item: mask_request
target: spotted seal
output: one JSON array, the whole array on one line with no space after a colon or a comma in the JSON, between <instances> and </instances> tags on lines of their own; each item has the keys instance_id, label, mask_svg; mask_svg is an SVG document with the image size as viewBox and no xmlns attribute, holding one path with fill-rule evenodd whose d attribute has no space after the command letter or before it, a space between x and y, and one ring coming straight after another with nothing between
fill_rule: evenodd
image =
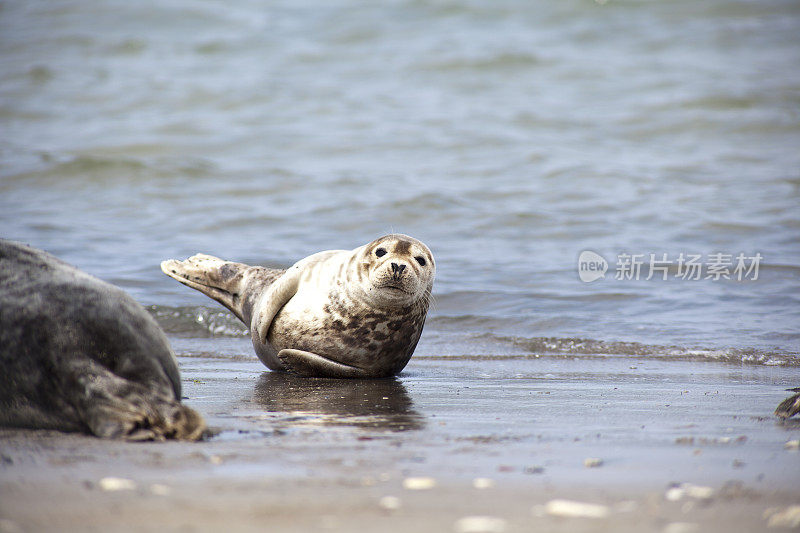
<instances>
[{"instance_id":1,"label":"spotted seal","mask_svg":"<svg viewBox=\"0 0 800 533\"><path fill-rule=\"evenodd\" d=\"M353 250L334 250L319 252L299 261L285 271L226 261L206 254L195 255L184 261L168 260L160 264L164 273L222 303L249 327L255 351L263 363L272 370L287 371L306 376L348 378L388 377L399 373L410 359L421 335L430 301L435 269L434 256L425 244L407 235L394 234L384 236Z\"/></svg>"},{"instance_id":2,"label":"spotted seal","mask_svg":"<svg viewBox=\"0 0 800 533\"><path fill-rule=\"evenodd\" d=\"M165 336L153 318L125 292L85 273L40 250L7 240L0 240L0 407L0 425L88 432L100 437L134 440L160 440L166 438L196 440L202 436L206 425L201 416L181 403L181 385L177 363Z\"/></svg>"}]
</instances>

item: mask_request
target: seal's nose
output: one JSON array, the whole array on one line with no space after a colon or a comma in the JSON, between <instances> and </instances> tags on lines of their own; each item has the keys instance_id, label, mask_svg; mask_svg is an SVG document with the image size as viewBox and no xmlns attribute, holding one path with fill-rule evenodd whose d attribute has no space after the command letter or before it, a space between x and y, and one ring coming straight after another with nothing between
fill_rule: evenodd
<instances>
[{"instance_id":1,"label":"seal's nose","mask_svg":"<svg viewBox=\"0 0 800 533\"><path fill-rule=\"evenodd\" d=\"M391 265L393 276L395 278L399 278L402 274L403 272L406 267L406 265L399 265L396 263L392 262Z\"/></svg>"}]
</instances>

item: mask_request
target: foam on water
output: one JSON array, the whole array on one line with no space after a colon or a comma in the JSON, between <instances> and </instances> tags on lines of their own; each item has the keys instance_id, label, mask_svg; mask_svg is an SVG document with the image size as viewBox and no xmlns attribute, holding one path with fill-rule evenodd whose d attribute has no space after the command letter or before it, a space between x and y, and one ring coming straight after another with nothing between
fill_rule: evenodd
<instances>
[{"instance_id":1,"label":"foam on water","mask_svg":"<svg viewBox=\"0 0 800 533\"><path fill-rule=\"evenodd\" d=\"M540 337L521 337L496 335L484 332L493 329L491 321L474 317L470 320L461 319L456 321L463 329L461 334L448 334L444 328L433 327L434 333L425 337L416 353L416 357L453 359L536 358L545 356L598 357L626 357L652 359L703 360L771 366L800 366L800 353L777 350L767 351L758 349L712 348L650 345L636 342L608 341L584 338ZM184 338L205 338L212 355L216 344L216 350L223 351L223 344L213 340L228 337L249 339L249 330L242 322L225 310L200 306L174 307L152 305L147 308L169 336ZM249 350L248 346L239 345L238 349Z\"/></svg>"}]
</instances>

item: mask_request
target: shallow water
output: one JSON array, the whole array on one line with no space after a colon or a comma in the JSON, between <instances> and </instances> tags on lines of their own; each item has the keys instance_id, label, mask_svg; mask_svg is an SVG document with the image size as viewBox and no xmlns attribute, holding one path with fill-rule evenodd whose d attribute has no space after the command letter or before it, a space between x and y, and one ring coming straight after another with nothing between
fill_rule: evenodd
<instances>
[{"instance_id":1,"label":"shallow water","mask_svg":"<svg viewBox=\"0 0 800 533\"><path fill-rule=\"evenodd\" d=\"M323 248L353 248L392 230L425 240L437 257L436 301L415 357L559 354L693 358L794 366L800 364L800 149L800 5L791 1L644 2L532 1L473 2L398 0L386 3L330 2L8 2L0 10L0 229L3 236L38 246L132 293L160 319L180 353L251 354L244 328L209 300L160 274L159 261L200 251L244 262L282 267ZM714 253L763 257L756 280L681 280L676 265L649 280L614 280L620 254L701 255L706 275ZM605 278L587 284L578 278L578 257L584 249L599 253L609 264Z\"/></svg>"},{"instance_id":2,"label":"shallow water","mask_svg":"<svg viewBox=\"0 0 800 533\"><path fill-rule=\"evenodd\" d=\"M783 448L785 441L796 437L800 426L792 420L782 423L769 415L775 404L776 386L792 385L797 369L634 358L627 359L543 358L539 360L484 358L457 362L422 357L399 378L376 380L307 379L264 370L258 361L190 356L182 359L185 392L195 407L208 414L208 424L219 432L210 445L231 456L243 448L262 446L272 451L279 447L293 451L293 459L278 463L291 471L299 465L310 478L321 474L331 454L339 458L332 463L338 476L357 463L374 472L382 468L399 469L407 475L430 475L436 478L471 478L483 476L522 480L535 486L542 482L579 486L664 487L677 480L701 481L715 485L734 478L761 489L796 489L796 456ZM276 461L262 459L258 465L231 464L238 477L258 477ZM602 473L583 465L586 457L604 458ZM350 441L367 448L359 453L338 447Z\"/></svg>"}]
</instances>

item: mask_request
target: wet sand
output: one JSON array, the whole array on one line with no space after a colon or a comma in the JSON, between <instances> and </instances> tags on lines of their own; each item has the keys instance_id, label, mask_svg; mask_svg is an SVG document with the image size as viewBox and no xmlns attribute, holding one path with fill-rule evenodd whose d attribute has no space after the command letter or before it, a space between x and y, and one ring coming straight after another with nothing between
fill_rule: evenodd
<instances>
[{"instance_id":1,"label":"wet sand","mask_svg":"<svg viewBox=\"0 0 800 533\"><path fill-rule=\"evenodd\" d=\"M800 504L800 452L785 445L800 438L799 422L780 423L771 412L787 394L783 389L800 383L800 369L628 357L456 358L416 357L400 377L388 380L346 381L295 378L267 371L254 357L180 356L186 402L203 413L218 435L201 443L124 443L50 431L0 430L0 531L605 531L762 531L772 524L777 532L793 523L788 508ZM599 517L557 516L559 498L599 505L586 509Z\"/></svg>"}]
</instances>

